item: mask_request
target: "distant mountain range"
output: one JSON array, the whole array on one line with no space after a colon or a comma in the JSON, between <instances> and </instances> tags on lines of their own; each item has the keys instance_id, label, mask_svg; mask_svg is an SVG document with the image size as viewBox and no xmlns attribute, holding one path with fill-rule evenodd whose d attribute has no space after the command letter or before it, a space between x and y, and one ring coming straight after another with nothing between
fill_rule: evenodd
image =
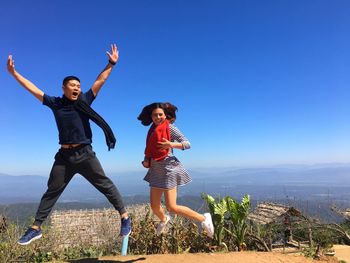
<instances>
[{"instance_id":1,"label":"distant mountain range","mask_svg":"<svg viewBox=\"0 0 350 263\"><path fill-rule=\"evenodd\" d=\"M256 199L267 199L294 198L307 200L310 199L325 198L348 201L350 200L350 164L324 164L311 166L303 165L294 165L259 168L219 168L196 170L189 171L194 181L193 182L181 188L178 195L200 195L203 191L215 195L231 195L237 197L247 193L252 195ZM38 202L40 198L46 189L47 177L34 175L13 176L0 173L0 204L5 204L29 202ZM80 175L76 175L58 201L63 202L70 202L75 201L94 202L104 200L104 197L95 189ZM148 185L143 179L145 172L138 172L116 173L108 175L118 187L122 194L127 196L140 195L146 195L150 192Z\"/></svg>"}]
</instances>

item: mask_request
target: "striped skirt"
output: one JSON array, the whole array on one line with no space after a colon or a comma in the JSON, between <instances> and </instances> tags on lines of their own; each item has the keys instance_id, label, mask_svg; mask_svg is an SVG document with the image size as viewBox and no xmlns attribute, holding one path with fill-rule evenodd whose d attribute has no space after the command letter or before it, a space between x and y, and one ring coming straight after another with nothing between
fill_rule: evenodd
<instances>
[{"instance_id":1,"label":"striped skirt","mask_svg":"<svg viewBox=\"0 0 350 263\"><path fill-rule=\"evenodd\" d=\"M166 189L168 190L178 186L184 185L192 181L192 180L187 171L177 158L174 156L170 156L165 158L165 159L161 161L157 161L151 160L151 165L144 179L144 180L148 182L150 187L158 188L162 189Z\"/></svg>"}]
</instances>

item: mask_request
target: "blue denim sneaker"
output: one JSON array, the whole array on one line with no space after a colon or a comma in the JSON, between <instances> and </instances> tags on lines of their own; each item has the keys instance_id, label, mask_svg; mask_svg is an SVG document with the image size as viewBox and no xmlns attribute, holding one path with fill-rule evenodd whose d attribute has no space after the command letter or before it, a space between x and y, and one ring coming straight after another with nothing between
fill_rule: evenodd
<instances>
[{"instance_id":1,"label":"blue denim sneaker","mask_svg":"<svg viewBox=\"0 0 350 263\"><path fill-rule=\"evenodd\" d=\"M30 227L31 228L28 228L24 235L19 239L17 243L20 245L27 245L31 243L33 241L42 237L42 233L41 229L37 230Z\"/></svg>"},{"instance_id":2,"label":"blue denim sneaker","mask_svg":"<svg viewBox=\"0 0 350 263\"><path fill-rule=\"evenodd\" d=\"M131 232L131 221L130 217L126 218L122 218L121 220L121 223L120 236L126 236L130 234Z\"/></svg>"}]
</instances>

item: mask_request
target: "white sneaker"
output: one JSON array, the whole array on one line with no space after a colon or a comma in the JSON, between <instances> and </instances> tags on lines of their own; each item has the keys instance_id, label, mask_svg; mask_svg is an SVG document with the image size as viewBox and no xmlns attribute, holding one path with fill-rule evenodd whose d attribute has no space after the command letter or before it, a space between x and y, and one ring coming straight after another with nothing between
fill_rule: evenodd
<instances>
[{"instance_id":1,"label":"white sneaker","mask_svg":"<svg viewBox=\"0 0 350 263\"><path fill-rule=\"evenodd\" d=\"M201 223L202 227L206 232L208 237L213 238L214 232L214 228L211 215L210 213L206 213L204 214L203 214L205 218L205 220Z\"/></svg>"},{"instance_id":2,"label":"white sneaker","mask_svg":"<svg viewBox=\"0 0 350 263\"><path fill-rule=\"evenodd\" d=\"M156 234L159 235L163 233L168 222L170 221L171 217L168 215L166 215L166 218L164 222L162 220L158 225L156 230Z\"/></svg>"}]
</instances>

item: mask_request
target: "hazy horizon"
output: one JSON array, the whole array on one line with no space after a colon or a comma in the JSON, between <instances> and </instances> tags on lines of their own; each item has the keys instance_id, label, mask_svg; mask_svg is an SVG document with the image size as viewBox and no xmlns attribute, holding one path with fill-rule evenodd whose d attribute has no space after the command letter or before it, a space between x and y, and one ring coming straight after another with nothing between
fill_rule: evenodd
<instances>
[{"instance_id":1,"label":"hazy horizon","mask_svg":"<svg viewBox=\"0 0 350 263\"><path fill-rule=\"evenodd\" d=\"M226 195L228 194L240 197L245 194L249 194L256 199L267 199L290 198L304 200L322 200L326 199L341 202L350 203L350 164L321 164L323 165L305 166L293 166L254 168L236 168L216 170L189 171L193 181L185 186L179 187L178 195L192 195L199 196L204 192L214 195ZM29 175L15 176L7 175L0 173L0 203L33 202L38 201L46 189L48 176ZM132 171L134 172L116 173L107 174L117 186L122 194L127 196L148 195L149 191L148 183L143 180L145 173L144 171ZM81 176L77 174L70 183L60 199L60 202L84 201L91 202L96 202L100 200L104 200L104 197Z\"/></svg>"},{"instance_id":2,"label":"hazy horizon","mask_svg":"<svg viewBox=\"0 0 350 263\"><path fill-rule=\"evenodd\" d=\"M294 163L287 163L271 165L244 165L238 166L240 165L230 166L224 166L218 167L220 166L196 167L185 167L190 171L198 172L203 173L221 172L237 170L250 169L263 169L286 168L292 168L297 169L299 168L310 169L322 167L350 167L350 162L346 162L342 163L314 163L310 164ZM49 177L50 170L39 173L30 173L26 172L18 173L8 173L0 170L0 175L17 176L38 176ZM147 169L141 167L140 168L112 171L114 170L106 170L107 175L110 174L136 173L147 173Z\"/></svg>"}]
</instances>

